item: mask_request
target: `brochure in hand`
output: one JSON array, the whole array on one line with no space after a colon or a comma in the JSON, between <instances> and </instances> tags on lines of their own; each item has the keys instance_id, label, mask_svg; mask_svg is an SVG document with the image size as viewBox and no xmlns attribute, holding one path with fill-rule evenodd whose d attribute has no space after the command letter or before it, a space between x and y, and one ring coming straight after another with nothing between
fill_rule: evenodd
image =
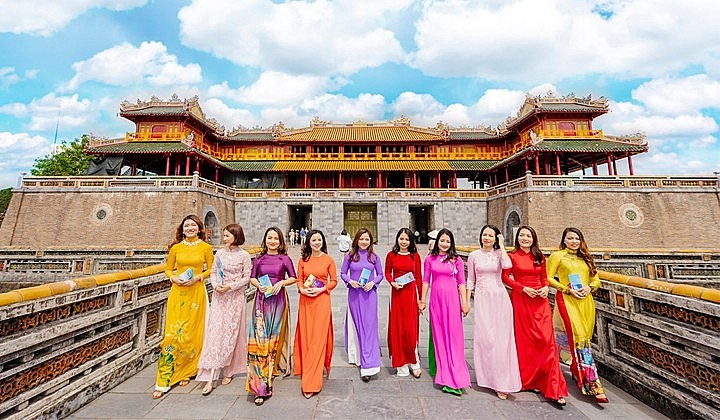
<instances>
[{"instance_id":1,"label":"brochure in hand","mask_svg":"<svg viewBox=\"0 0 720 420\"><path fill-rule=\"evenodd\" d=\"M396 278L395 279L394 281L399 284L403 286L406 284L411 283L415 281L415 278L412 272L409 272L405 274Z\"/></svg>"},{"instance_id":2,"label":"brochure in hand","mask_svg":"<svg viewBox=\"0 0 720 420\"><path fill-rule=\"evenodd\" d=\"M569 274L568 277L571 289L578 291L583 289L583 285L579 274Z\"/></svg>"},{"instance_id":3,"label":"brochure in hand","mask_svg":"<svg viewBox=\"0 0 720 420\"><path fill-rule=\"evenodd\" d=\"M304 287L307 288L311 287L316 288L320 288L324 287L324 283L313 275L311 274L310 273L304 282Z\"/></svg>"},{"instance_id":4,"label":"brochure in hand","mask_svg":"<svg viewBox=\"0 0 720 420\"><path fill-rule=\"evenodd\" d=\"M215 264L217 269L217 278L218 284L222 285L223 284L224 276L224 272L222 262L220 258L216 256L215 260Z\"/></svg>"},{"instance_id":5,"label":"brochure in hand","mask_svg":"<svg viewBox=\"0 0 720 420\"><path fill-rule=\"evenodd\" d=\"M267 288L271 288L264 292L265 297L269 297L272 296L272 291L270 290L273 286L271 281L268 275L266 274L258 278L258 281L262 287Z\"/></svg>"},{"instance_id":6,"label":"brochure in hand","mask_svg":"<svg viewBox=\"0 0 720 420\"><path fill-rule=\"evenodd\" d=\"M359 278L358 283L362 285L366 285L370 278L372 274L372 271L366 268L363 268Z\"/></svg>"},{"instance_id":7,"label":"brochure in hand","mask_svg":"<svg viewBox=\"0 0 720 420\"><path fill-rule=\"evenodd\" d=\"M180 280L184 281L188 281L194 277L194 272L192 268L189 268L177 276Z\"/></svg>"}]
</instances>

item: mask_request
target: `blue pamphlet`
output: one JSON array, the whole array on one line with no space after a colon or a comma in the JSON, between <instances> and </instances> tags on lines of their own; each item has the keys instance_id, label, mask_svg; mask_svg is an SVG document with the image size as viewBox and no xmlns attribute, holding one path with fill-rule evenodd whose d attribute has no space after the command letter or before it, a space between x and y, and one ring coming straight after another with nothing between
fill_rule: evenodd
<instances>
[{"instance_id":1,"label":"blue pamphlet","mask_svg":"<svg viewBox=\"0 0 720 420\"><path fill-rule=\"evenodd\" d=\"M578 291L583 289L583 285L579 274L569 274L568 277L571 289Z\"/></svg>"},{"instance_id":2,"label":"blue pamphlet","mask_svg":"<svg viewBox=\"0 0 720 420\"><path fill-rule=\"evenodd\" d=\"M369 281L371 274L372 276L372 271L366 268L363 268L358 281L361 285L365 285Z\"/></svg>"},{"instance_id":3,"label":"blue pamphlet","mask_svg":"<svg viewBox=\"0 0 720 420\"><path fill-rule=\"evenodd\" d=\"M215 260L215 264L217 269L217 276L218 282L221 286L223 284L224 276L223 266L220 258L216 256Z\"/></svg>"},{"instance_id":4,"label":"blue pamphlet","mask_svg":"<svg viewBox=\"0 0 720 420\"><path fill-rule=\"evenodd\" d=\"M270 290L273 286L270 279L268 275L267 274L258 278L258 281L262 287L267 288L271 288L267 290L269 291L264 292L265 297L269 297L272 296L272 291Z\"/></svg>"},{"instance_id":5,"label":"blue pamphlet","mask_svg":"<svg viewBox=\"0 0 720 420\"><path fill-rule=\"evenodd\" d=\"M409 272L405 274L394 279L395 282L401 285L403 285L414 282L415 278L412 272Z\"/></svg>"},{"instance_id":6,"label":"blue pamphlet","mask_svg":"<svg viewBox=\"0 0 720 420\"><path fill-rule=\"evenodd\" d=\"M180 280L187 281L188 281L194 277L194 272L192 268L189 268L177 276Z\"/></svg>"}]
</instances>

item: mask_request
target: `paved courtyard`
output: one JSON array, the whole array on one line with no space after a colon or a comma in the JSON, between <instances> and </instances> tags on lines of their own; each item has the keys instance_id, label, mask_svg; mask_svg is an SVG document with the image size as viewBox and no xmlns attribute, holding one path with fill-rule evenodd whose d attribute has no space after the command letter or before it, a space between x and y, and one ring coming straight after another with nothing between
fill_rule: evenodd
<instances>
[{"instance_id":1,"label":"paved courtyard","mask_svg":"<svg viewBox=\"0 0 720 420\"><path fill-rule=\"evenodd\" d=\"M474 385L460 397L442 393L427 373L427 359L422 359L423 376L419 379L396 376L388 357L386 338L390 286L384 282L379 289L380 342L382 347L383 370L367 384L361 381L358 368L348 364L344 346L343 326L347 295L346 289L341 282L332 294L335 335L335 345L330 376L325 382L321 393L307 400L301 394L299 377L278 378L274 383L274 395L260 407L254 406L252 397L245 391L245 375L237 376L231 384L217 387L208 397L201 395L202 384L192 381L187 387L175 387L160 400L152 400L151 395L154 385L156 365L151 365L71 415L72 419L284 419L344 418L471 419L529 419L552 418L587 419L660 419L665 417L608 382L603 382L610 404L596 405L591 398L582 396L574 384L567 368L563 368L570 392L567 405L561 408L550 404L540 395L530 392L512 393L506 401L499 400L493 391ZM472 356L472 313L465 320L465 351L473 383ZM420 355L427 355L428 319L424 315L421 321ZM296 320L298 296L296 289L290 288L292 333ZM297 246L290 253L295 262L300 257ZM339 265L340 257L337 249L332 249L331 254ZM384 258L388 247L380 247L375 251Z\"/></svg>"}]
</instances>

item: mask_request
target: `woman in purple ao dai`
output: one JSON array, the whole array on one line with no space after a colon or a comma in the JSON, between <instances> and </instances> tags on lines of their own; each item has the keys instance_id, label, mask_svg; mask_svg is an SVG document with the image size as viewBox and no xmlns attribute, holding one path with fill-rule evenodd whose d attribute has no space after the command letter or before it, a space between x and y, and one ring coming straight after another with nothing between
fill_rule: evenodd
<instances>
[{"instance_id":1,"label":"woman in purple ao dai","mask_svg":"<svg viewBox=\"0 0 720 420\"><path fill-rule=\"evenodd\" d=\"M519 370L513 322L513 308L507 291L502 281L502 269L508 269L513 266L504 246L503 237L497 227L486 224L481 230L481 248L470 253L468 259L467 299L470 300L470 294L474 289L474 343L473 354L475 373L478 386L493 389L501 400L507 399L508 393L520 391L522 385Z\"/></svg>"},{"instance_id":2,"label":"woman in purple ao dai","mask_svg":"<svg viewBox=\"0 0 720 420\"><path fill-rule=\"evenodd\" d=\"M441 229L437 235L437 239L431 252L424 261L422 294L419 304L420 312L425 309L427 296L430 289L429 314L435 355L436 367L435 383L442 386L444 392L458 395L462 395L462 388L469 387L471 383L464 352L464 334L462 317L469 313L470 308L466 295L464 263L457 253L452 232L447 229Z\"/></svg>"},{"instance_id":3,"label":"woman in purple ao dai","mask_svg":"<svg viewBox=\"0 0 720 420\"><path fill-rule=\"evenodd\" d=\"M372 236L368 229L362 228L356 233L349 252L345 255L341 270L341 277L348 287L348 306L345 325L345 342L349 363L360 366L360 375L363 382L369 382L371 376L379 373L381 365L378 327L377 288L383 278L383 271L380 259L373 251L373 241ZM366 277L361 276L365 269Z\"/></svg>"}]
</instances>

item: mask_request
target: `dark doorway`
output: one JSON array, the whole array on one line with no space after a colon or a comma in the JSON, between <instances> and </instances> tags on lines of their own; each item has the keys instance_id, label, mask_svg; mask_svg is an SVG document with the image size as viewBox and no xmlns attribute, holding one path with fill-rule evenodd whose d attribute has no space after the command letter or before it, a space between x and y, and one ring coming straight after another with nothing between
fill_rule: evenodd
<instances>
[{"instance_id":1,"label":"dark doorway","mask_svg":"<svg viewBox=\"0 0 720 420\"><path fill-rule=\"evenodd\" d=\"M299 205L297 206L288 206L289 227L288 230L291 229L300 230L298 229L305 228L312 229L312 205Z\"/></svg>"},{"instance_id":2,"label":"dark doorway","mask_svg":"<svg viewBox=\"0 0 720 420\"><path fill-rule=\"evenodd\" d=\"M433 210L433 206L409 206L410 220L410 231L417 232L416 239L419 244L428 244L428 232L434 228L431 223Z\"/></svg>"},{"instance_id":3,"label":"dark doorway","mask_svg":"<svg viewBox=\"0 0 720 420\"><path fill-rule=\"evenodd\" d=\"M405 188L405 177L404 173L398 172L388 172L387 175L387 188Z\"/></svg>"}]
</instances>

